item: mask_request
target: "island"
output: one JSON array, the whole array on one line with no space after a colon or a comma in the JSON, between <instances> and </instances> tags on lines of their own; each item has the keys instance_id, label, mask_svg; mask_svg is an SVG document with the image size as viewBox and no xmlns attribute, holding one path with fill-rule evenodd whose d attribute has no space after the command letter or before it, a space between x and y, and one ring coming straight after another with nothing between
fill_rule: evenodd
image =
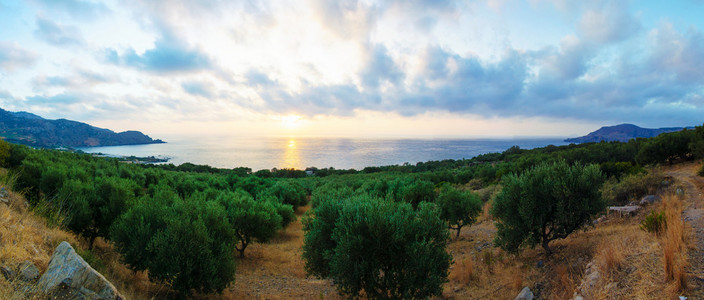
<instances>
[{"instance_id":1,"label":"island","mask_svg":"<svg viewBox=\"0 0 704 300\"><path fill-rule=\"evenodd\" d=\"M691 129L694 127L673 127L652 129L648 128L644 128L631 124L619 124L621 125L609 126L605 126L585 136L574 138L568 138L563 141L570 143L584 143L605 141L609 142L613 141L626 142L632 139L639 138L648 138L657 136L664 133L680 131L684 129Z\"/></svg>"}]
</instances>

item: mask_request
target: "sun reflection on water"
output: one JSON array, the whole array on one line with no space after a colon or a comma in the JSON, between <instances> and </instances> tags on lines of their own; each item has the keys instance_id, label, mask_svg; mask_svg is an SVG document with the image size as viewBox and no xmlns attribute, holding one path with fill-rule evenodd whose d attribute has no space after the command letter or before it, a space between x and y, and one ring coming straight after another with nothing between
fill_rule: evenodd
<instances>
[{"instance_id":1,"label":"sun reflection on water","mask_svg":"<svg viewBox=\"0 0 704 300\"><path fill-rule=\"evenodd\" d=\"M301 163L301 159L296 140L292 138L289 138L287 143L287 147L283 147L285 148L284 152L281 166L284 168L291 168L302 169Z\"/></svg>"}]
</instances>

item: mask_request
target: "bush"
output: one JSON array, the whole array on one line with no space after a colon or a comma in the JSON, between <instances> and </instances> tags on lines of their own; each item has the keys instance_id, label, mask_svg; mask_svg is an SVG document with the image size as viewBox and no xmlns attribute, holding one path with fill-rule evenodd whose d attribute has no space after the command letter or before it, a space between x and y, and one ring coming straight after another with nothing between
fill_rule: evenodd
<instances>
[{"instance_id":1,"label":"bush","mask_svg":"<svg viewBox=\"0 0 704 300\"><path fill-rule=\"evenodd\" d=\"M620 181L612 178L603 185L602 190L602 196L609 201L615 204L620 205L626 204L631 201L634 201L646 195L654 193L664 177L659 173L651 171L647 173L641 173L624 176Z\"/></svg>"},{"instance_id":2,"label":"bush","mask_svg":"<svg viewBox=\"0 0 704 300\"><path fill-rule=\"evenodd\" d=\"M465 191L460 191L450 186L444 186L441 190L437 200L437 203L440 209L440 218L448 222L450 229L456 230L456 237L459 237L461 228L466 225L470 225L474 223L479 215L482 211L482 203L478 195L474 193Z\"/></svg>"},{"instance_id":3,"label":"bush","mask_svg":"<svg viewBox=\"0 0 704 300\"><path fill-rule=\"evenodd\" d=\"M422 202L434 202L438 194L435 192L434 185L432 182L420 180L416 180L416 181L410 184L405 186L402 190L402 199L406 202L410 203L415 209Z\"/></svg>"},{"instance_id":4,"label":"bush","mask_svg":"<svg viewBox=\"0 0 704 300\"><path fill-rule=\"evenodd\" d=\"M561 239L590 223L591 218L605 209L606 204L598 190L604 181L604 177L597 165L582 166L578 165L570 166L563 160L552 164L543 163L528 170L520 176L514 174L504 177L502 182L503 188L496 198L493 205L492 214L497 222L497 234L495 243L505 250L516 253L526 246L532 247L539 244L550 254L549 242L556 239Z\"/></svg>"},{"instance_id":5,"label":"bush","mask_svg":"<svg viewBox=\"0 0 704 300\"><path fill-rule=\"evenodd\" d=\"M225 192L220 195L217 200L226 210L228 219L234 231L235 235L239 241L239 246L235 249L240 253L240 257L244 257L244 252L249 244L254 240L261 243L270 240L282 226L282 218L279 214L276 207L270 201L256 201L250 195L243 191L237 192Z\"/></svg>"},{"instance_id":6,"label":"bush","mask_svg":"<svg viewBox=\"0 0 704 300\"><path fill-rule=\"evenodd\" d=\"M664 211L658 212L653 211L643 219L640 224L640 228L645 231L652 233L660 234L665 228L666 224L666 217Z\"/></svg>"},{"instance_id":7,"label":"bush","mask_svg":"<svg viewBox=\"0 0 704 300\"><path fill-rule=\"evenodd\" d=\"M307 274L323 278L332 278L340 292L357 298L363 290L368 298L425 298L442 293L442 285L447 279L451 257L445 250L448 243L448 234L445 223L439 217L439 212L433 203L421 203L416 212L409 203L397 203L375 199L363 196L345 201L328 200L320 204L313 212L314 216L308 215L303 223L305 232L303 252Z\"/></svg>"},{"instance_id":8,"label":"bush","mask_svg":"<svg viewBox=\"0 0 704 300\"><path fill-rule=\"evenodd\" d=\"M235 245L234 232L229 222L224 208L215 201L194 201L182 200L167 191L151 201L147 198L140 201L116 221L111 230L111 237L125 262L135 271L148 270L149 279L165 283L187 296L194 290L201 293L220 292L234 279L235 263L232 252Z\"/></svg>"},{"instance_id":9,"label":"bush","mask_svg":"<svg viewBox=\"0 0 704 300\"><path fill-rule=\"evenodd\" d=\"M10 159L11 151L11 145L7 142L0 138L0 167L6 167L8 164L8 160Z\"/></svg>"},{"instance_id":10,"label":"bush","mask_svg":"<svg viewBox=\"0 0 704 300\"><path fill-rule=\"evenodd\" d=\"M295 211L298 207L303 206L307 204L306 195L305 189L297 182L286 180L288 181L278 181L270 188L264 192L264 195L268 193L273 195L280 199L281 202L285 204L291 205Z\"/></svg>"}]
</instances>

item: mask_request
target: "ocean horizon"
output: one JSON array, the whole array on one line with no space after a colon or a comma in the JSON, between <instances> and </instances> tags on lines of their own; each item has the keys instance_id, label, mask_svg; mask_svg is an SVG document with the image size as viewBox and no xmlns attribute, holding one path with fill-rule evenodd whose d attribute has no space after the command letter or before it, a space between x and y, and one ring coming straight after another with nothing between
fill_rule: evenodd
<instances>
[{"instance_id":1,"label":"ocean horizon","mask_svg":"<svg viewBox=\"0 0 704 300\"><path fill-rule=\"evenodd\" d=\"M346 169L360 169L371 166L397 165L448 159L468 159L481 154L504 151L513 146L518 146L523 149L530 149L552 145L566 145L562 138L499 138L495 139L483 138L325 138L299 137L212 137L204 136L196 137L173 136L165 138L166 143L156 144L98 147L83 147L78 149L88 153L101 153L115 156L160 157L169 159L168 163L179 165L185 162L222 168L248 167L254 171L263 169L282 168L304 169L308 167Z\"/></svg>"}]
</instances>

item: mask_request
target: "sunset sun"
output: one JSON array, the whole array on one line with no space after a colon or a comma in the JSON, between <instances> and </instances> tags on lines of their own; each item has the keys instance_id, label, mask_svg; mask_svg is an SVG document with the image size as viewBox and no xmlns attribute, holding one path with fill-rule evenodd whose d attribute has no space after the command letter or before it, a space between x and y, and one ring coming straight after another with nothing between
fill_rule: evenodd
<instances>
[{"instance_id":1,"label":"sunset sun","mask_svg":"<svg viewBox=\"0 0 704 300\"><path fill-rule=\"evenodd\" d=\"M301 117L297 115L285 115L280 118L282 126L286 129L290 130L294 129L298 129L300 126Z\"/></svg>"}]
</instances>

